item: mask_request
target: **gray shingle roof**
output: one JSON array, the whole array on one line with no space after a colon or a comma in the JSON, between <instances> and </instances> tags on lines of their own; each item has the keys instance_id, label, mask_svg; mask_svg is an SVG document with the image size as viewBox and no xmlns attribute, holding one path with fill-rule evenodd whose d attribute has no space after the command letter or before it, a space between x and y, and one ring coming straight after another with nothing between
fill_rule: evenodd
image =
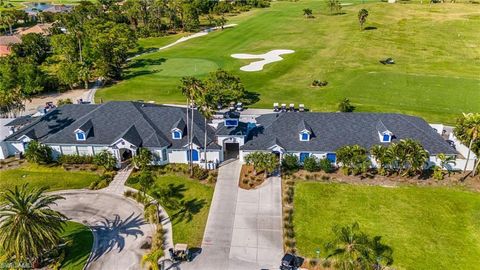
<instances>
[{"instance_id":1,"label":"gray shingle roof","mask_svg":"<svg viewBox=\"0 0 480 270\"><path fill-rule=\"evenodd\" d=\"M168 146L175 149L180 149L189 143L186 135L180 140L173 140L171 136L171 127L180 120L186 122L185 108L174 107L136 102L118 101L113 101L97 105L89 104L73 104L65 105L54 110L8 137L6 141L15 141L27 132L34 131L35 139L48 144L75 144L98 145L109 145L124 136L130 142L145 147L161 147ZM204 119L196 110L194 114L193 134L197 137L198 146L203 147L204 129ZM77 141L74 132L90 120L92 126L85 141ZM219 149L215 142L214 129L207 125L207 149Z\"/></svg>"},{"instance_id":2,"label":"gray shingle roof","mask_svg":"<svg viewBox=\"0 0 480 270\"><path fill-rule=\"evenodd\" d=\"M380 122L394 134L391 142L396 142L402 139L410 138L420 142L427 151L433 155L440 153L453 154L458 153L446 143L443 138L432 129L429 124L421 118L399 114L379 113L315 113L311 112L295 113L287 113L262 115L256 119L261 126L255 136L241 148L245 150L266 150L273 145L276 137L287 151L306 151L333 152L342 146L358 144L369 149L372 145L381 144L376 125ZM299 124L303 121L308 124L315 136L308 141L299 141Z\"/></svg>"}]
</instances>

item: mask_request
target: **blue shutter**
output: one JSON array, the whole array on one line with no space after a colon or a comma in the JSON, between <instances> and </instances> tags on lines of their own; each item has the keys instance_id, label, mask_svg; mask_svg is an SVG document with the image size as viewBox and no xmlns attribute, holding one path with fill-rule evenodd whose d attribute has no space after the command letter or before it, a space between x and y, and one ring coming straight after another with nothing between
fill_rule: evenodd
<instances>
[{"instance_id":1,"label":"blue shutter","mask_svg":"<svg viewBox=\"0 0 480 270\"><path fill-rule=\"evenodd\" d=\"M386 134L384 134L383 137L383 142L389 142L390 140L390 135Z\"/></svg>"},{"instance_id":2,"label":"blue shutter","mask_svg":"<svg viewBox=\"0 0 480 270\"><path fill-rule=\"evenodd\" d=\"M77 140L85 140L85 134L83 132L79 132L75 134L77 135L76 136Z\"/></svg>"},{"instance_id":3,"label":"blue shutter","mask_svg":"<svg viewBox=\"0 0 480 270\"><path fill-rule=\"evenodd\" d=\"M302 140L304 141L308 141L309 139L309 134L307 133L302 133Z\"/></svg>"},{"instance_id":4,"label":"blue shutter","mask_svg":"<svg viewBox=\"0 0 480 270\"><path fill-rule=\"evenodd\" d=\"M336 163L336 154L334 153L328 153L326 156L327 159L332 163Z\"/></svg>"},{"instance_id":5,"label":"blue shutter","mask_svg":"<svg viewBox=\"0 0 480 270\"><path fill-rule=\"evenodd\" d=\"M310 153L300 153L300 162L303 163L305 159L309 157Z\"/></svg>"},{"instance_id":6,"label":"blue shutter","mask_svg":"<svg viewBox=\"0 0 480 270\"><path fill-rule=\"evenodd\" d=\"M174 131L173 134L173 138L176 139L180 139L181 137L181 132L177 131Z\"/></svg>"}]
</instances>

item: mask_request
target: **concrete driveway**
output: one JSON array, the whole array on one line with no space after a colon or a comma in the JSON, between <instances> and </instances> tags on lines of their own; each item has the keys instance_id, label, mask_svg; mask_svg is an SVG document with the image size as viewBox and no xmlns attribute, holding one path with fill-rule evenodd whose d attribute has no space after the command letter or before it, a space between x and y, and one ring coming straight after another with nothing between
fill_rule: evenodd
<instances>
[{"instance_id":1,"label":"concrete driveway","mask_svg":"<svg viewBox=\"0 0 480 270\"><path fill-rule=\"evenodd\" d=\"M202 245L202 253L191 262L182 264L180 269L187 270L233 270L278 269L283 254L282 233L282 227L281 182L279 177L268 179L265 184L254 190L243 190L238 187L241 165L239 161L235 161L220 168Z\"/></svg>"},{"instance_id":2,"label":"concrete driveway","mask_svg":"<svg viewBox=\"0 0 480 270\"><path fill-rule=\"evenodd\" d=\"M88 225L92 230L94 234L94 246L88 264L87 269L102 269L106 270L135 269L141 269L141 260L142 256L146 250L140 247L152 236L154 227L143 220L143 210L138 204L119 195L110 194L102 192L97 192L78 190L54 193L66 197L66 200L60 200L57 205L51 208L59 211L75 221Z\"/></svg>"}]
</instances>

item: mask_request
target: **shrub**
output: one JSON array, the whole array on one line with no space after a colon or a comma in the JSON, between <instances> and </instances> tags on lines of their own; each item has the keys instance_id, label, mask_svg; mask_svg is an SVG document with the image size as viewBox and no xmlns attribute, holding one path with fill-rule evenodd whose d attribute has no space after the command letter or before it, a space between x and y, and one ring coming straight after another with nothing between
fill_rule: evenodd
<instances>
[{"instance_id":1,"label":"shrub","mask_svg":"<svg viewBox=\"0 0 480 270\"><path fill-rule=\"evenodd\" d=\"M89 155L84 156L78 155L62 155L58 158L58 162L61 164L92 164L93 162L93 156L87 156Z\"/></svg>"},{"instance_id":2,"label":"shrub","mask_svg":"<svg viewBox=\"0 0 480 270\"><path fill-rule=\"evenodd\" d=\"M101 152L95 155L93 159L95 165L102 166L107 170L111 170L115 169L117 161L115 157L109 152L104 150L104 151Z\"/></svg>"},{"instance_id":3,"label":"shrub","mask_svg":"<svg viewBox=\"0 0 480 270\"><path fill-rule=\"evenodd\" d=\"M26 148L25 152L25 156L28 161L32 163L41 164L47 164L52 162L52 150L49 146L42 144L37 141L31 141Z\"/></svg>"},{"instance_id":4,"label":"shrub","mask_svg":"<svg viewBox=\"0 0 480 270\"><path fill-rule=\"evenodd\" d=\"M144 207L144 218L150 223L154 224L158 224L159 223L158 210L157 206L154 204L149 204L149 205Z\"/></svg>"},{"instance_id":5,"label":"shrub","mask_svg":"<svg viewBox=\"0 0 480 270\"><path fill-rule=\"evenodd\" d=\"M444 174L441 168L437 166L435 166L435 168L433 170L433 178L436 180L443 180L444 178Z\"/></svg>"},{"instance_id":6,"label":"shrub","mask_svg":"<svg viewBox=\"0 0 480 270\"><path fill-rule=\"evenodd\" d=\"M324 158L319 160L319 166L321 170L327 173L329 173L333 172L334 169L329 159Z\"/></svg>"},{"instance_id":7,"label":"shrub","mask_svg":"<svg viewBox=\"0 0 480 270\"><path fill-rule=\"evenodd\" d=\"M292 154L288 154L284 156L282 162L282 167L286 170L293 171L297 171L299 167L299 161L297 156Z\"/></svg>"},{"instance_id":8,"label":"shrub","mask_svg":"<svg viewBox=\"0 0 480 270\"><path fill-rule=\"evenodd\" d=\"M138 183L139 181L139 179L137 175L133 175L135 176L131 176L127 179L126 184L129 185L134 185Z\"/></svg>"},{"instance_id":9,"label":"shrub","mask_svg":"<svg viewBox=\"0 0 480 270\"><path fill-rule=\"evenodd\" d=\"M320 170L320 166L318 161L316 157L312 156L311 156L304 159L304 163L303 165L304 169L310 172L315 172Z\"/></svg>"},{"instance_id":10,"label":"shrub","mask_svg":"<svg viewBox=\"0 0 480 270\"><path fill-rule=\"evenodd\" d=\"M201 181L207 179L208 175L208 170L206 169L204 169L197 165L193 166L193 178Z\"/></svg>"}]
</instances>

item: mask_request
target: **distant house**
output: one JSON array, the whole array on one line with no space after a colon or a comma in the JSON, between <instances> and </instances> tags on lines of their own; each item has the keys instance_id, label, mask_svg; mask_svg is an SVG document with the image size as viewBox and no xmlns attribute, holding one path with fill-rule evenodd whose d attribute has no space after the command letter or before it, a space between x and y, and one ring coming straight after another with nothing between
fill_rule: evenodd
<instances>
[{"instance_id":1,"label":"distant house","mask_svg":"<svg viewBox=\"0 0 480 270\"><path fill-rule=\"evenodd\" d=\"M12 45L21 43L22 42L20 37L16 35L3 35L5 36L0 36L0 57L6 56L10 54Z\"/></svg>"},{"instance_id":2,"label":"distant house","mask_svg":"<svg viewBox=\"0 0 480 270\"><path fill-rule=\"evenodd\" d=\"M368 149L375 145L388 145L404 139L412 139L419 142L430 155L430 165L439 163L436 156L441 153L452 156L461 161L466 159L425 121L421 118L399 114L383 113L331 113L297 112L271 113L252 118L245 122L237 115L228 114L205 128L204 118L196 111L193 118L193 131L187 129L186 108L165 106L139 102L122 102L118 101L95 105L89 104L65 105L48 112L43 116L35 118L23 118L8 124L13 127L13 134L4 139L9 155L23 153L31 140L37 140L52 147L55 156L67 154L92 155L104 150L111 152L117 159L119 167L137 153L139 148L146 147L154 154L153 164L186 163L191 159L195 164L203 165L205 158L212 168L227 159L239 159L243 161L245 156L252 152L259 151L275 153L281 158L287 154L297 155L301 163L307 157L313 156L330 160L333 165L337 163L336 150L343 146L357 144ZM193 136L191 153L188 139L189 135ZM459 162L455 168L459 169L464 162ZM202 151L207 148L207 157ZM207 138L206 146L204 141L205 133Z\"/></svg>"},{"instance_id":3,"label":"distant house","mask_svg":"<svg viewBox=\"0 0 480 270\"><path fill-rule=\"evenodd\" d=\"M42 24L37 24L31 27L25 28L24 28L17 30L17 35L22 36L27 34L34 33L46 36L49 35L50 35L50 29L52 28L52 24L50 23L44 23Z\"/></svg>"}]
</instances>

